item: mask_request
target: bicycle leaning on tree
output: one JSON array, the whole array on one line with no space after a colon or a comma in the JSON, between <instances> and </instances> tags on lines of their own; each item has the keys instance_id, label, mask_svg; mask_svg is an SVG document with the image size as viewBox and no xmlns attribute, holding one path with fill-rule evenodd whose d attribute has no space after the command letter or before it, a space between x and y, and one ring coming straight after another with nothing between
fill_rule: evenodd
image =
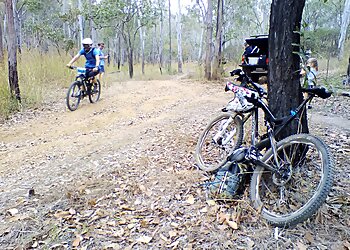
<instances>
[{"instance_id":1,"label":"bicycle leaning on tree","mask_svg":"<svg viewBox=\"0 0 350 250\"><path fill-rule=\"evenodd\" d=\"M307 103L315 97L327 98L332 95L326 88L318 86L311 89L302 89L308 96L290 115L280 118L276 118L269 109L263 99L265 92L262 87L255 83L239 69L231 72L232 76L237 75L241 85L237 85L231 82L227 82L225 90L235 92L235 97L224 110L226 113L213 120L206 128L200 136L196 148L196 159L199 168L206 171L216 171L215 180L208 184L208 190L224 200L226 196L233 197L246 181L250 176L250 198L254 207L261 210L262 216L270 223L277 226L291 226L306 220L314 214L325 201L330 191L333 180L333 158L326 144L317 136L301 133L292 135L277 142L275 138L282 130L294 120L298 119L300 125L300 119L306 108ZM250 145L242 147L243 135L243 123L252 116L251 141ZM261 109L265 116L266 135L260 137L258 133L258 113ZM214 155L209 152L205 155L203 149L210 144L222 149L223 154ZM214 158L210 162L204 160L204 156L208 158Z\"/></svg>"},{"instance_id":2,"label":"bicycle leaning on tree","mask_svg":"<svg viewBox=\"0 0 350 250\"><path fill-rule=\"evenodd\" d=\"M66 98L66 102L67 106L70 111L75 111L78 107L81 100L88 96L90 103L93 103L98 101L100 97L101 91L101 85L99 80L97 78L95 84L94 81L95 76L91 77L87 77L87 69L82 67L70 66L69 69L76 69L77 73L75 80L70 86L68 90Z\"/></svg>"}]
</instances>

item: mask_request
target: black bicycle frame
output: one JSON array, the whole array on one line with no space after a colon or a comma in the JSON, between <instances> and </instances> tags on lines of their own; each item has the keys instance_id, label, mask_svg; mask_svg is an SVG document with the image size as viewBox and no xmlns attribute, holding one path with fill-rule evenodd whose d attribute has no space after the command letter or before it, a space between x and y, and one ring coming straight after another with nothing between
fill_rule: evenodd
<instances>
[{"instance_id":1,"label":"black bicycle frame","mask_svg":"<svg viewBox=\"0 0 350 250\"><path fill-rule=\"evenodd\" d=\"M258 110L260 107L263 111L265 115L265 121L269 124L274 127L273 132L273 136L277 136L287 125L291 123L291 121L300 116L305 107L307 102L311 101L315 95L311 94L305 99L303 101L294 111L291 115L288 115L281 118L276 118L272 113L266 104L259 98L256 103L254 110L255 116L253 119L255 119L257 124L257 118ZM257 145L253 144L255 146L260 150L262 149L270 146L270 140L268 137L263 139L256 144ZM256 131L255 132L257 133L257 129L255 129ZM257 135L252 135L255 136Z\"/></svg>"}]
</instances>

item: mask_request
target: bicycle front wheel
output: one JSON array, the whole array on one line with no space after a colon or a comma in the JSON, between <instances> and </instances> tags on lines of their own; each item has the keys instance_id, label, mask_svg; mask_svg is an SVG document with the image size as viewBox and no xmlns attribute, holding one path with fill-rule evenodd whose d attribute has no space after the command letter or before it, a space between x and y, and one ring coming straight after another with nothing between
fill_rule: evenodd
<instances>
[{"instance_id":1,"label":"bicycle front wheel","mask_svg":"<svg viewBox=\"0 0 350 250\"><path fill-rule=\"evenodd\" d=\"M66 102L67 106L70 111L75 111L78 107L81 99L82 93L80 88L81 84L82 83L78 81L74 81L70 86L68 90L66 98Z\"/></svg>"},{"instance_id":2,"label":"bicycle front wheel","mask_svg":"<svg viewBox=\"0 0 350 250\"><path fill-rule=\"evenodd\" d=\"M89 92L89 99L90 103L93 103L98 101L100 97L101 92L101 88L100 81L98 79L95 81L97 82L92 84L91 89Z\"/></svg>"},{"instance_id":3,"label":"bicycle front wheel","mask_svg":"<svg viewBox=\"0 0 350 250\"><path fill-rule=\"evenodd\" d=\"M235 114L229 113L224 113L217 117L209 123L205 129L200 136L197 143L196 147L195 156L196 162L198 166L201 170L208 171L215 171L226 163L228 155L235 149L239 148L241 146L243 139L243 126L242 119Z\"/></svg>"},{"instance_id":4,"label":"bicycle front wheel","mask_svg":"<svg viewBox=\"0 0 350 250\"><path fill-rule=\"evenodd\" d=\"M262 215L267 221L276 226L282 227L295 225L308 219L319 209L326 199L330 191L333 180L333 158L326 144L318 137L307 134L297 134L288 137L277 143L277 157L279 164L277 168L272 149L268 150L261 160L279 170L275 173L261 167L256 167L251 182L250 193L253 204L256 209L262 209Z\"/></svg>"}]
</instances>

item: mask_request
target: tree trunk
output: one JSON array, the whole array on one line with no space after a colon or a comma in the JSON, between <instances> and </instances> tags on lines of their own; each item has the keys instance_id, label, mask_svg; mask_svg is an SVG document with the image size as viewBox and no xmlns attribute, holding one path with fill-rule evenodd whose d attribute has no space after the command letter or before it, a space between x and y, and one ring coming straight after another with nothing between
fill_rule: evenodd
<instances>
[{"instance_id":1,"label":"tree trunk","mask_svg":"<svg viewBox=\"0 0 350 250\"><path fill-rule=\"evenodd\" d=\"M3 39L3 32L2 25L1 20L2 22L2 18L1 16L0 23L0 63L2 67L4 64L4 54ZM5 31L4 32L5 34Z\"/></svg>"},{"instance_id":2,"label":"tree trunk","mask_svg":"<svg viewBox=\"0 0 350 250\"><path fill-rule=\"evenodd\" d=\"M203 58L203 46L205 30L206 16L205 6L203 2L204 1L201 1L197 0L197 4L200 10L201 15L200 20L201 24L201 31L199 47L197 60L198 60L199 65L201 65Z\"/></svg>"},{"instance_id":3,"label":"tree trunk","mask_svg":"<svg viewBox=\"0 0 350 250\"><path fill-rule=\"evenodd\" d=\"M205 78L208 80L212 79L211 78L211 66L212 46L212 38L213 28L212 23L213 11L212 0L208 0L208 5L206 19L206 49L205 66L205 70L204 68L205 74Z\"/></svg>"},{"instance_id":4,"label":"tree trunk","mask_svg":"<svg viewBox=\"0 0 350 250\"><path fill-rule=\"evenodd\" d=\"M84 38L84 32L83 17L84 16L80 15L78 17L79 26L80 42L81 43ZM82 4L81 0L78 0L78 8L81 12L82 10Z\"/></svg>"},{"instance_id":5,"label":"tree trunk","mask_svg":"<svg viewBox=\"0 0 350 250\"><path fill-rule=\"evenodd\" d=\"M339 59L343 59L342 58L344 54L344 44L346 37L347 29L349 25L350 19L350 0L346 0L345 2L343 14L342 16L342 20L340 34L340 38L338 43L339 55Z\"/></svg>"},{"instance_id":6,"label":"tree trunk","mask_svg":"<svg viewBox=\"0 0 350 250\"><path fill-rule=\"evenodd\" d=\"M140 34L141 51L141 65L142 75L146 74L145 73L145 47L144 34L143 27L141 25L140 17L141 18L140 16L138 19L138 24L140 28L139 30Z\"/></svg>"},{"instance_id":7,"label":"tree trunk","mask_svg":"<svg viewBox=\"0 0 350 250\"><path fill-rule=\"evenodd\" d=\"M170 2L171 0L168 1L169 11L169 21L168 19L169 25L169 59L168 72L171 73L171 69L172 55L172 47L171 42L172 44L171 34L172 36L171 31L171 4Z\"/></svg>"},{"instance_id":8,"label":"tree trunk","mask_svg":"<svg viewBox=\"0 0 350 250\"><path fill-rule=\"evenodd\" d=\"M300 44L300 34L294 31L300 31L302 14L305 3L305 0L273 0L271 7L269 39L269 86L268 90L269 102L269 106L276 117L281 117L289 114L293 110L302 102L302 98L300 82L300 57L292 52L299 52L299 47L292 44ZM283 138L291 134L295 134L297 130L297 123L295 122L285 129L279 139ZM307 132L307 124L304 128L304 132Z\"/></svg>"},{"instance_id":9,"label":"tree trunk","mask_svg":"<svg viewBox=\"0 0 350 250\"><path fill-rule=\"evenodd\" d=\"M14 24L16 37L17 45L17 49L20 54L21 54L22 50L21 48L22 40L22 28L21 30L22 25L22 21L21 17L22 15L18 10L17 12L16 5L16 1L14 0L12 2L13 13L14 17Z\"/></svg>"},{"instance_id":10,"label":"tree trunk","mask_svg":"<svg viewBox=\"0 0 350 250\"><path fill-rule=\"evenodd\" d=\"M160 30L159 35L160 33L159 38L160 36L159 45L159 49L158 53L159 59L159 66L160 72L162 75L163 61L163 12L161 8L160 23Z\"/></svg>"},{"instance_id":11,"label":"tree trunk","mask_svg":"<svg viewBox=\"0 0 350 250\"><path fill-rule=\"evenodd\" d=\"M68 35L68 28L69 30L67 23L68 22L63 22L63 34L65 38L71 38ZM67 1L68 0L63 0L62 5L62 13L60 14L65 14L67 11L68 6Z\"/></svg>"},{"instance_id":12,"label":"tree trunk","mask_svg":"<svg viewBox=\"0 0 350 250\"><path fill-rule=\"evenodd\" d=\"M204 28L201 29L200 41L198 55L197 59L199 64L203 63L202 62L202 52L203 42L204 32Z\"/></svg>"},{"instance_id":13,"label":"tree trunk","mask_svg":"<svg viewBox=\"0 0 350 250\"><path fill-rule=\"evenodd\" d=\"M218 0L217 20L216 31L216 36L215 49L213 67L213 71L212 78L216 80L220 78L221 72L220 68L221 66L222 38L223 15L223 0Z\"/></svg>"},{"instance_id":14,"label":"tree trunk","mask_svg":"<svg viewBox=\"0 0 350 250\"><path fill-rule=\"evenodd\" d=\"M19 85L18 81L17 60L17 44L15 28L14 17L13 5L12 0L7 0L5 1L7 20L7 26L8 44L7 42L8 48L8 74L9 84L11 95L11 96L15 96L18 101L21 102L21 99Z\"/></svg>"},{"instance_id":15,"label":"tree trunk","mask_svg":"<svg viewBox=\"0 0 350 250\"><path fill-rule=\"evenodd\" d=\"M177 22L177 35L178 59L178 73L183 73L182 68L183 61L182 56L182 35L181 18L181 7L180 0L178 0L178 5Z\"/></svg>"},{"instance_id":16,"label":"tree trunk","mask_svg":"<svg viewBox=\"0 0 350 250\"><path fill-rule=\"evenodd\" d=\"M128 60L129 72L129 76L131 80L133 77L133 49L129 47L128 52Z\"/></svg>"}]
</instances>

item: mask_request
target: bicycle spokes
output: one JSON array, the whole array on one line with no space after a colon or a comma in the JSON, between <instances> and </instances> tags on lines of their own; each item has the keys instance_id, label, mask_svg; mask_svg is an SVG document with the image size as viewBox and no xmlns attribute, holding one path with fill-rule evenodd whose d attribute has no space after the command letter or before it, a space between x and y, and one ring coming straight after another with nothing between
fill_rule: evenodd
<instances>
[{"instance_id":1,"label":"bicycle spokes","mask_svg":"<svg viewBox=\"0 0 350 250\"><path fill-rule=\"evenodd\" d=\"M278 171L274 173L270 171L266 171L261 176L259 194L268 211L277 214L287 214L292 212L305 205L305 203L309 201L319 187L322 177L322 167L323 163L322 158L317 149L317 148L310 144L292 142L287 145L283 145L277 149L277 156L280 166L276 166L275 158L271 155L266 163L274 166Z\"/></svg>"}]
</instances>

